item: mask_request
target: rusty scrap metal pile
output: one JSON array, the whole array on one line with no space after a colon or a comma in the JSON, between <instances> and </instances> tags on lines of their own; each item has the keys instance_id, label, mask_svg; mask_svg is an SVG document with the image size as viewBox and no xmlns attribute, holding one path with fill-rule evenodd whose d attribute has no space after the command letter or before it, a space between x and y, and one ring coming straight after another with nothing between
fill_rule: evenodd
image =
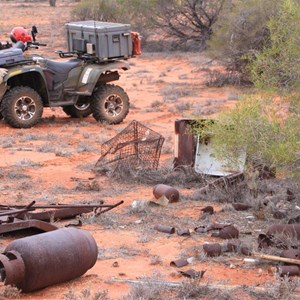
<instances>
[{"instance_id":1,"label":"rusty scrap metal pile","mask_svg":"<svg viewBox=\"0 0 300 300\"><path fill-rule=\"evenodd\" d=\"M103 201L99 204L86 204L82 205L64 204L42 205L36 205L34 200L26 206L18 205L0 205L0 234L31 228L35 228L45 232L54 230L58 227L48 222L52 221L73 218L84 213L94 212L96 216L106 212L122 204L122 201L112 205L103 204ZM36 210L40 210L37 213Z\"/></svg>"},{"instance_id":2,"label":"rusty scrap metal pile","mask_svg":"<svg viewBox=\"0 0 300 300\"><path fill-rule=\"evenodd\" d=\"M209 222L204 226L200 226L193 229L181 228L177 228L160 224L155 225L153 229L157 231L172 235L176 232L178 236L182 236L187 237L193 234L206 234L211 231L211 237L219 238L228 241L224 244L216 243L204 243L202 247L204 254L208 257L215 257L220 256L224 253L233 252L249 257L244 259L244 263L256 263L262 260L267 260L277 262L277 271L280 276L300 276L300 250L299 248L300 234L300 215L289 220L288 224L274 224L270 226L265 234L259 234L257 241L259 250L263 251L271 247L277 248L280 252L279 256L265 254L261 252L259 253L255 252L247 245L242 242L239 238L240 233L236 226L229 224L225 224L214 222ZM162 185L159 189L154 188L153 192L156 199L158 197L157 190L161 191L159 196L163 196L170 197L170 191L174 191L172 195L176 194L177 201L179 198L179 192L173 188ZM170 266L180 268L188 265L194 261L195 257L175 260L170 262ZM212 206L207 206L201 209L202 213L201 219L206 220L208 215L212 215L216 213ZM253 208L249 204L233 202L232 207L237 211L243 211ZM193 278L203 276L206 270L198 272L192 269L181 275ZM296 241L296 245L291 245L284 242L282 238L277 237L284 236ZM216 184L223 185L228 178L217 179L212 186ZM208 185L200 190L205 193L209 190L210 185ZM241 173L233 176L230 174L229 179L240 177Z\"/></svg>"},{"instance_id":3,"label":"rusty scrap metal pile","mask_svg":"<svg viewBox=\"0 0 300 300\"><path fill-rule=\"evenodd\" d=\"M9 206L5 205L0 205L0 234L26 229L36 229L44 233L24 238L18 239L9 244L0 256L0 269L1 279L5 285L13 285L24 292L30 292L58 283L67 281L78 277L82 275L96 263L98 253L98 249L95 241L91 234L86 231L75 228L60 228L49 222L53 220L73 218L84 213L89 213L93 212L96 217L122 204L123 200L113 205L103 204L72 205L70 204L36 205L33 201L26 206L18 205Z\"/></svg>"}]
</instances>

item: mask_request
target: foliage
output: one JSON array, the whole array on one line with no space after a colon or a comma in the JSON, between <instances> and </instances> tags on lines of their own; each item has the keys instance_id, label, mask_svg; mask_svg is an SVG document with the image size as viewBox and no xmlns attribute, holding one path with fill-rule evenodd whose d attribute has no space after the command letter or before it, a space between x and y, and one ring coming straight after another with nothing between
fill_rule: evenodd
<instances>
[{"instance_id":1,"label":"foliage","mask_svg":"<svg viewBox=\"0 0 300 300\"><path fill-rule=\"evenodd\" d=\"M299 44L300 28L299 24L300 16L300 4L292 0L284 0L276 17L271 17L267 25L270 33L270 45L266 46L260 52L255 52L252 58L252 62L248 68L252 79L256 86L260 88L292 88L299 87L300 77L300 64L298 63L300 59L300 49Z\"/></svg>"},{"instance_id":2,"label":"foliage","mask_svg":"<svg viewBox=\"0 0 300 300\"><path fill-rule=\"evenodd\" d=\"M228 68L240 71L245 73L245 67L248 62L248 55L261 50L269 41L269 31L267 27L267 23L272 17L277 15L280 1L266 0L239 0L232 2L235 4L227 3L227 4L222 11L217 21L212 28L213 32L211 39L208 43L209 53L214 59L217 59L225 63Z\"/></svg>"},{"instance_id":3,"label":"foliage","mask_svg":"<svg viewBox=\"0 0 300 300\"><path fill-rule=\"evenodd\" d=\"M247 150L247 165L250 167L263 166L274 167L285 174L300 175L300 121L299 114L288 112L285 104L280 100L271 97L271 95L251 95L241 100L233 110L221 113L217 122L208 123L203 127L198 127L198 132L203 136L208 135L213 136L214 145L216 156L223 159L225 158L229 165L237 165L240 152Z\"/></svg>"},{"instance_id":4,"label":"foliage","mask_svg":"<svg viewBox=\"0 0 300 300\"><path fill-rule=\"evenodd\" d=\"M187 0L183 1L177 0L171 0L167 1L161 0L157 0L155 5L153 7L152 19L155 26L157 28L165 33L166 37L176 38L180 43L184 43L191 41L198 43L202 47L210 37L212 33L212 27L217 20L219 15L223 8L225 0Z\"/></svg>"},{"instance_id":5,"label":"foliage","mask_svg":"<svg viewBox=\"0 0 300 300\"><path fill-rule=\"evenodd\" d=\"M79 3L74 9L72 13L74 18L78 20L88 20L107 21L114 22L118 21L118 18L121 14L120 8L117 0L112 0L108 1L102 0L84 0Z\"/></svg>"},{"instance_id":6,"label":"foliage","mask_svg":"<svg viewBox=\"0 0 300 300\"><path fill-rule=\"evenodd\" d=\"M153 28L157 35L161 36L161 40L167 38L171 40L175 40L178 48L183 45L181 44L191 42L197 45L198 48L203 47L212 34L212 27L221 11L226 0L127 0L82 0L73 11L73 18L80 20L91 20L130 23L134 29L140 32L145 40L149 35L153 34Z\"/></svg>"},{"instance_id":7,"label":"foliage","mask_svg":"<svg viewBox=\"0 0 300 300\"><path fill-rule=\"evenodd\" d=\"M257 90L257 94L245 97L239 102L233 110L221 114L219 120L201 131L210 133L214 139L216 155L221 158L225 158L231 163L236 164L239 152L246 149L248 166L259 165L271 167L290 175L300 176L300 107L299 90L300 70L298 62L300 58L299 35L300 4L295 0L283 0L276 2L268 0L250 0L246 3L239 2L231 9L226 23L222 18L219 24L228 25L218 31L210 43L220 43L221 32L228 36L222 37L225 45L219 52L228 54L229 63L234 67L248 72ZM230 24L229 20L231 16L235 16ZM267 33L264 37L263 32Z\"/></svg>"}]
</instances>

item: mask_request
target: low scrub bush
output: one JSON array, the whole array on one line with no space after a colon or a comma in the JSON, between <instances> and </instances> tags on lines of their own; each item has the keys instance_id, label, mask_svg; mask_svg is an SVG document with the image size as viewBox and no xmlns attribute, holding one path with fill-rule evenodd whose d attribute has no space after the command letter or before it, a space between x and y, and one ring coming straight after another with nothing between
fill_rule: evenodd
<instances>
[{"instance_id":1,"label":"low scrub bush","mask_svg":"<svg viewBox=\"0 0 300 300\"><path fill-rule=\"evenodd\" d=\"M226 160L228 165L236 165L239 161L240 153L246 150L247 156L247 167L259 167L266 166L275 168L285 174L296 176L300 176L300 130L300 122L299 113L292 113L285 110L284 103L268 95L251 95L241 100L232 110L221 113L217 122L208 122L201 126L195 126L196 130L203 138L208 138L212 137L214 141L214 149L217 156L218 157Z\"/></svg>"}]
</instances>

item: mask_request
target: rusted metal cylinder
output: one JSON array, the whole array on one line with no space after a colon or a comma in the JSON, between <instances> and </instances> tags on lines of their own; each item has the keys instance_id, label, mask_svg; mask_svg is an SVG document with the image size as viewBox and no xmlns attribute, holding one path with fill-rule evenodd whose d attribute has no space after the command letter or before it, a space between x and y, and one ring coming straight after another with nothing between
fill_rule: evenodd
<instances>
[{"instance_id":1,"label":"rusted metal cylinder","mask_svg":"<svg viewBox=\"0 0 300 300\"><path fill-rule=\"evenodd\" d=\"M170 266L172 266L180 268L189 264L188 260L186 259L177 259L179 260L175 260L170 262Z\"/></svg>"},{"instance_id":2,"label":"rusted metal cylinder","mask_svg":"<svg viewBox=\"0 0 300 300\"><path fill-rule=\"evenodd\" d=\"M206 255L210 257L213 257L220 256L222 252L222 248L220 244L218 243L208 243L203 245L203 249Z\"/></svg>"},{"instance_id":3,"label":"rusted metal cylinder","mask_svg":"<svg viewBox=\"0 0 300 300\"><path fill-rule=\"evenodd\" d=\"M237 228L236 228L232 225L222 228L219 232L217 232L212 234L213 237L219 237L223 239L234 239L239 237L239 232Z\"/></svg>"},{"instance_id":4,"label":"rusted metal cylinder","mask_svg":"<svg viewBox=\"0 0 300 300\"><path fill-rule=\"evenodd\" d=\"M156 199L158 199L163 196L164 196L168 199L170 203L179 201L179 194L178 190L168 185L162 184L158 184L154 186L153 190L153 194Z\"/></svg>"},{"instance_id":5,"label":"rusted metal cylinder","mask_svg":"<svg viewBox=\"0 0 300 300\"><path fill-rule=\"evenodd\" d=\"M66 228L19 239L14 241L7 246L4 253L0 254L0 266L1 278L5 285L14 285L24 292L30 292L58 283L64 282L78 277L82 275L96 263L98 252L96 243L92 236L86 231L74 228Z\"/></svg>"},{"instance_id":6,"label":"rusted metal cylinder","mask_svg":"<svg viewBox=\"0 0 300 300\"><path fill-rule=\"evenodd\" d=\"M175 232L175 228L170 226L158 225L157 224L154 228L155 230L166 233L170 234L174 234Z\"/></svg>"},{"instance_id":7,"label":"rusted metal cylinder","mask_svg":"<svg viewBox=\"0 0 300 300\"><path fill-rule=\"evenodd\" d=\"M238 250L241 244L241 241L239 240L231 240L227 243L226 247L226 251L229 252L238 252Z\"/></svg>"},{"instance_id":8,"label":"rusted metal cylinder","mask_svg":"<svg viewBox=\"0 0 300 300\"><path fill-rule=\"evenodd\" d=\"M278 271L280 276L296 276L300 275L300 270L298 266L280 266L279 268L278 266Z\"/></svg>"}]
</instances>

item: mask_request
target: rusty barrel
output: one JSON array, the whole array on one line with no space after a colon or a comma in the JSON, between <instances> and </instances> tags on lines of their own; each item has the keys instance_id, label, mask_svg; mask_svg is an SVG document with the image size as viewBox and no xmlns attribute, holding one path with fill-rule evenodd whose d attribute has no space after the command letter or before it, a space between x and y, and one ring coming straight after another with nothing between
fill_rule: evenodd
<instances>
[{"instance_id":1,"label":"rusty barrel","mask_svg":"<svg viewBox=\"0 0 300 300\"><path fill-rule=\"evenodd\" d=\"M153 190L153 194L156 199L158 199L163 196L164 196L168 199L170 203L179 201L179 194L178 190L168 185L162 184L158 184L154 186Z\"/></svg>"},{"instance_id":2,"label":"rusty barrel","mask_svg":"<svg viewBox=\"0 0 300 300\"><path fill-rule=\"evenodd\" d=\"M95 241L91 234L86 231L74 228L65 228L29 237L22 238L14 241L7 246L4 253L0 254L0 270L2 274L2 281L7 285L13 285L25 292L30 292L36 290L58 283L64 282L78 277L82 275L96 263L98 252L97 246Z\"/></svg>"}]
</instances>

